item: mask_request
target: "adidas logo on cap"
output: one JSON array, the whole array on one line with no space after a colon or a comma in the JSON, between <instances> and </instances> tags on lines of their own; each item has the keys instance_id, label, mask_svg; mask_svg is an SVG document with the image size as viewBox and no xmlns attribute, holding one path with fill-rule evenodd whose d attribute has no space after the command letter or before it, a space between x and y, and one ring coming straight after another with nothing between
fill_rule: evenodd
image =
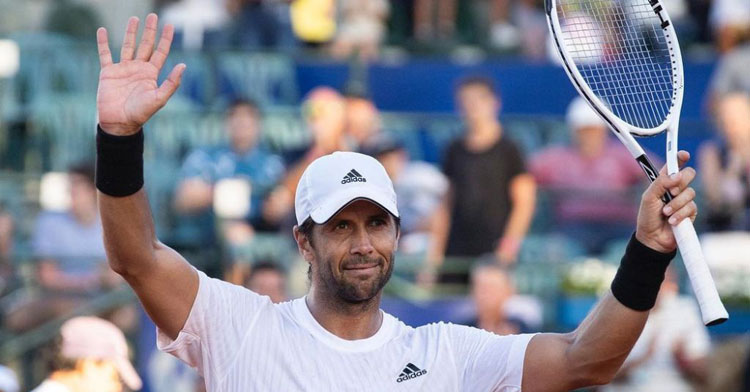
<instances>
[{"instance_id":1,"label":"adidas logo on cap","mask_svg":"<svg viewBox=\"0 0 750 392\"><path fill-rule=\"evenodd\" d=\"M354 169L351 169L348 174L344 176L341 182L341 184L345 184L353 182L367 182L367 180L358 172Z\"/></svg>"},{"instance_id":2,"label":"adidas logo on cap","mask_svg":"<svg viewBox=\"0 0 750 392\"><path fill-rule=\"evenodd\" d=\"M427 374L427 369L420 369L412 363L408 363L399 376L396 381L399 383Z\"/></svg>"}]
</instances>

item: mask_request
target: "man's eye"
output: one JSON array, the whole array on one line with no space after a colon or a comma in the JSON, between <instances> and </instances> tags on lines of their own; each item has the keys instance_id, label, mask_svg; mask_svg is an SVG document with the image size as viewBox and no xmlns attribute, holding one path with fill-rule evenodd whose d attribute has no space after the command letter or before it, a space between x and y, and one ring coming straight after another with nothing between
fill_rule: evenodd
<instances>
[{"instance_id":1,"label":"man's eye","mask_svg":"<svg viewBox=\"0 0 750 392\"><path fill-rule=\"evenodd\" d=\"M371 225L376 226L381 226L386 224L385 220L381 219L374 219L371 223Z\"/></svg>"},{"instance_id":2,"label":"man's eye","mask_svg":"<svg viewBox=\"0 0 750 392\"><path fill-rule=\"evenodd\" d=\"M340 222L336 225L336 229L347 229L349 226L347 222Z\"/></svg>"}]
</instances>

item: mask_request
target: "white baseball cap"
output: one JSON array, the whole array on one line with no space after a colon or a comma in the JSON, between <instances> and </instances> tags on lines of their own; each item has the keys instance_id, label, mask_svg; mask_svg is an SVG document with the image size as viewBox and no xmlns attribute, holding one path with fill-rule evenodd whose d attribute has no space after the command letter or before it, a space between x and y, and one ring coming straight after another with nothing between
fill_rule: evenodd
<instances>
[{"instance_id":1,"label":"white baseball cap","mask_svg":"<svg viewBox=\"0 0 750 392\"><path fill-rule=\"evenodd\" d=\"M606 122L596 113L584 99L579 96L574 99L568 106L566 117L566 122L571 132L584 127L595 126L607 126Z\"/></svg>"},{"instance_id":2,"label":"white baseball cap","mask_svg":"<svg viewBox=\"0 0 750 392\"><path fill-rule=\"evenodd\" d=\"M376 159L363 154L352 152L335 152L316 159L306 168L299 181L295 197L295 212L298 225L301 225L309 216L316 224L323 224L353 201L363 199L373 202L396 217L399 217L396 200L396 196L393 185L384 168Z\"/></svg>"},{"instance_id":3,"label":"white baseball cap","mask_svg":"<svg viewBox=\"0 0 750 392\"><path fill-rule=\"evenodd\" d=\"M96 317L76 317L65 322L61 327L62 342L61 349L61 356L72 359L95 359L112 361L117 369L120 376L126 385L132 390L140 390L142 386L142 381L129 360L129 349L124 335L119 328L110 322Z\"/></svg>"}]
</instances>

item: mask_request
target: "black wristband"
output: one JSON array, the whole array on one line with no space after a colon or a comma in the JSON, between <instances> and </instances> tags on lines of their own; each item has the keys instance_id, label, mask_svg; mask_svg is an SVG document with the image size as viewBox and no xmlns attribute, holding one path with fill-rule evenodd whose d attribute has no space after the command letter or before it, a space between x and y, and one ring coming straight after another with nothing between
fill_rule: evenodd
<instances>
[{"instance_id":1,"label":"black wristband","mask_svg":"<svg viewBox=\"0 0 750 392\"><path fill-rule=\"evenodd\" d=\"M98 126L96 139L97 149L96 174L96 186L99 191L110 196L121 197L132 195L141 189L144 183L143 176L143 157L144 135L142 128L136 135L120 136L108 134Z\"/></svg>"},{"instance_id":2,"label":"black wristband","mask_svg":"<svg viewBox=\"0 0 750 392\"><path fill-rule=\"evenodd\" d=\"M637 240L634 233L628 244L615 277L611 286L612 293L619 302L631 309L638 311L650 310L654 305L667 268L670 262L676 256L676 250L666 254L647 247Z\"/></svg>"}]
</instances>

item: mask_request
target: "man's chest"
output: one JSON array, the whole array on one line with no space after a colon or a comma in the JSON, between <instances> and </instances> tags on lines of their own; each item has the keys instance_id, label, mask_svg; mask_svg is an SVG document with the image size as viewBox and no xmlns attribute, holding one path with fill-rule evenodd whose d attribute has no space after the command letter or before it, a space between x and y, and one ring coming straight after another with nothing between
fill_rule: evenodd
<instances>
[{"instance_id":1,"label":"man's chest","mask_svg":"<svg viewBox=\"0 0 750 392\"><path fill-rule=\"evenodd\" d=\"M241 354L224 381L222 391L262 391L273 390L296 391L415 391L420 390L443 391L454 391L459 390L456 367L451 357L440 350L426 349L407 343L367 352L358 353L338 351L316 342L297 343L278 346L269 344L265 349L260 347L256 350L246 350Z\"/></svg>"}]
</instances>

